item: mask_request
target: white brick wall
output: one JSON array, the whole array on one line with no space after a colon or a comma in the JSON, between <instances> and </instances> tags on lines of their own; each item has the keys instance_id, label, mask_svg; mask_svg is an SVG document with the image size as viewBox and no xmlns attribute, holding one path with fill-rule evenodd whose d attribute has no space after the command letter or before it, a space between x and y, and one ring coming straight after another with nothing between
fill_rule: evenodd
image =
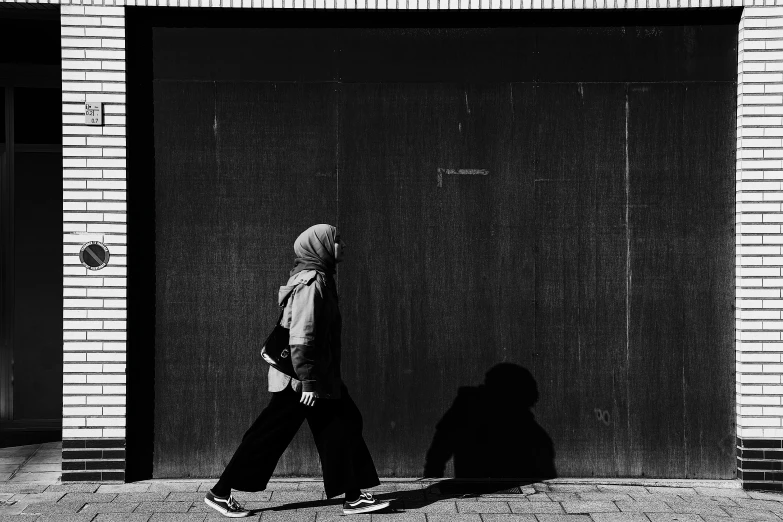
<instances>
[{"instance_id":1,"label":"white brick wall","mask_svg":"<svg viewBox=\"0 0 783 522\"><path fill-rule=\"evenodd\" d=\"M126 266L125 139L125 94L124 7L77 4L61 6L63 91L64 222L64 387L63 438L80 438L125 437ZM91 271L81 265L77 254L82 244L94 240L101 241L110 249L110 265L98 271ZM98 127L84 125L84 102L104 102L104 126Z\"/></svg>"},{"instance_id":2,"label":"white brick wall","mask_svg":"<svg viewBox=\"0 0 783 522\"><path fill-rule=\"evenodd\" d=\"M745 438L779 438L783 437L783 323L783 228L783 183L783 117L783 30L783 8L745 7L739 30L737 133L736 271L737 425L738 436Z\"/></svg>"}]
</instances>

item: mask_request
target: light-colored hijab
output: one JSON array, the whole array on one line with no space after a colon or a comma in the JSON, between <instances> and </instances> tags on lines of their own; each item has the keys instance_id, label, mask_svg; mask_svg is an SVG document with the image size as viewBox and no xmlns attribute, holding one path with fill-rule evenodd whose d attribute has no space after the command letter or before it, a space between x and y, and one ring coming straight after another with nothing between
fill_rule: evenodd
<instances>
[{"instance_id":1,"label":"light-colored hijab","mask_svg":"<svg viewBox=\"0 0 783 522\"><path fill-rule=\"evenodd\" d=\"M296 256L295 264L289 275L293 276L304 270L317 270L329 276L335 273L336 268L335 253L335 246L337 231L336 227L326 224L319 224L310 227L299 235L294 243L294 249Z\"/></svg>"}]
</instances>

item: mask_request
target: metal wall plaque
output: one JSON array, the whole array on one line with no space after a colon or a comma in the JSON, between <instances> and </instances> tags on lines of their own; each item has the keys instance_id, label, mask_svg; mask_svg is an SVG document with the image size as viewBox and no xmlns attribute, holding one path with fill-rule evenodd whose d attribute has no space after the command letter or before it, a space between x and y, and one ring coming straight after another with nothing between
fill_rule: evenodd
<instances>
[{"instance_id":1,"label":"metal wall plaque","mask_svg":"<svg viewBox=\"0 0 783 522\"><path fill-rule=\"evenodd\" d=\"M85 103L85 121L86 125L103 125L103 103Z\"/></svg>"},{"instance_id":2,"label":"metal wall plaque","mask_svg":"<svg viewBox=\"0 0 783 522\"><path fill-rule=\"evenodd\" d=\"M87 268L91 270L98 270L106 266L109 260L109 249L103 244L97 241L93 241L84 244L81 249L79 254L79 258L82 264Z\"/></svg>"}]
</instances>

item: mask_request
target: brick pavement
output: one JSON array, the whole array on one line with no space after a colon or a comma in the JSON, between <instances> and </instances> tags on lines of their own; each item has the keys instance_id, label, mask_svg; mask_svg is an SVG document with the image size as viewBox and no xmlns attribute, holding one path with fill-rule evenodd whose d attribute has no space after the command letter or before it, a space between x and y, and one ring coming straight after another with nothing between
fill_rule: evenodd
<instances>
[{"instance_id":1,"label":"brick pavement","mask_svg":"<svg viewBox=\"0 0 783 522\"><path fill-rule=\"evenodd\" d=\"M254 514L245 520L270 522L350 520L358 522L720 522L783 521L783 494L743 491L737 481L628 481L624 484L563 479L505 489L487 485L467 486L449 481L387 481L372 490L379 498L392 499L392 510L383 513L342 517L340 501L325 500L321 482L310 480L274 480L265 492L234 494ZM152 480L128 484L66 483L0 481L0 521L71 522L181 522L227 520L204 505L203 494L215 481L191 480Z\"/></svg>"}]
</instances>

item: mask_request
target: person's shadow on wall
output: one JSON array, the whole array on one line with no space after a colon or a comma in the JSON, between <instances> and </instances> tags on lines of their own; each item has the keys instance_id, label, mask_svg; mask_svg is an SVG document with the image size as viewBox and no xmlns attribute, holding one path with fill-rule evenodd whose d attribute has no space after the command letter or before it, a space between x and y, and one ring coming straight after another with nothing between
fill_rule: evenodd
<instances>
[{"instance_id":1,"label":"person's shadow on wall","mask_svg":"<svg viewBox=\"0 0 783 522\"><path fill-rule=\"evenodd\" d=\"M532 409L539 397L536 381L527 369L513 363L500 363L489 370L482 385L461 387L453 403L437 424L435 433L426 457L424 468L424 478L443 478L447 461L453 457L454 476L456 480L439 482L438 487L443 493L480 493L505 489L513 484L520 485L556 477L554 446L552 440L535 419ZM486 479L471 484L470 479Z\"/></svg>"}]
</instances>

